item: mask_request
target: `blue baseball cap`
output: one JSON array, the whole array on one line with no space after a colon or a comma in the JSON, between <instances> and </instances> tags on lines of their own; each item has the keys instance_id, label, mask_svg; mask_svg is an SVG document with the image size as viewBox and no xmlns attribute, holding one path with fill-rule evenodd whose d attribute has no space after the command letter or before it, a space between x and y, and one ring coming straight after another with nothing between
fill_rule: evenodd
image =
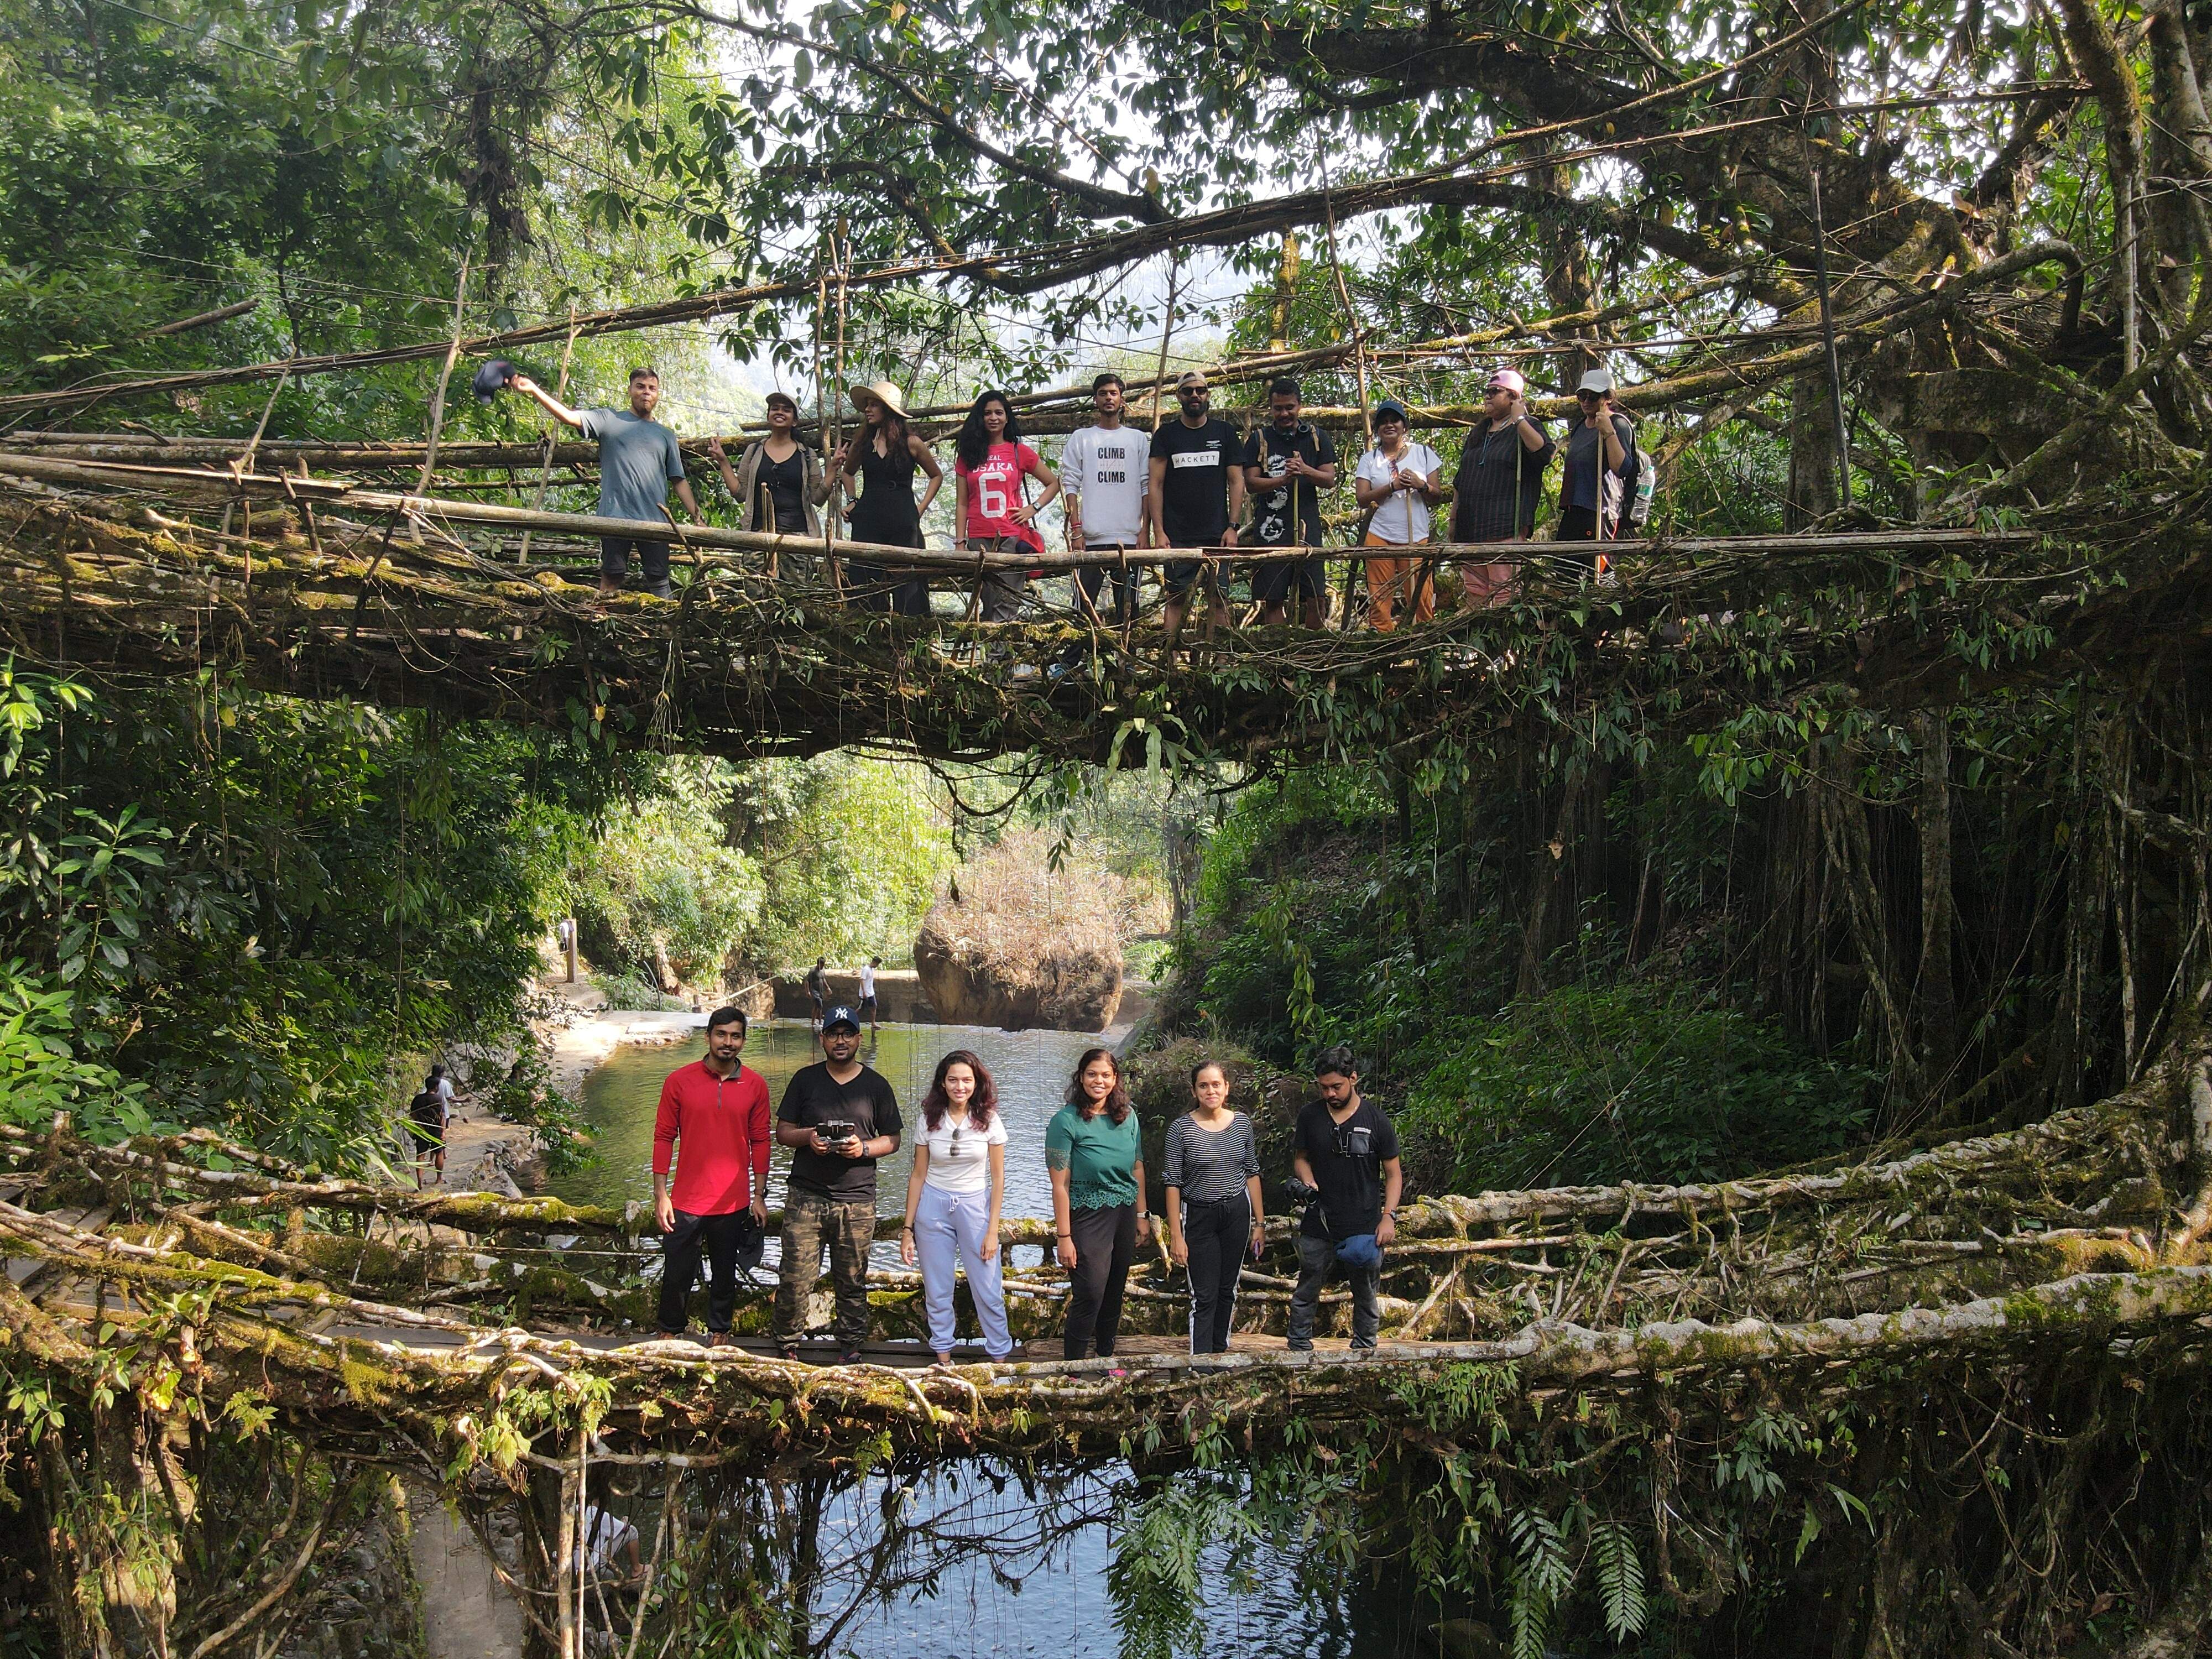
<instances>
[{"instance_id":1,"label":"blue baseball cap","mask_svg":"<svg viewBox=\"0 0 2212 1659\"><path fill-rule=\"evenodd\" d=\"M849 1027L856 1035L863 1029L854 1010L850 1006L838 1005L830 1008L825 1014L821 1029L824 1035L840 1024Z\"/></svg>"},{"instance_id":2,"label":"blue baseball cap","mask_svg":"<svg viewBox=\"0 0 2212 1659\"><path fill-rule=\"evenodd\" d=\"M1392 416L1401 422L1410 423L1409 413L1404 404L1394 398L1386 397L1376 404L1373 411L1373 418L1376 422Z\"/></svg>"},{"instance_id":3,"label":"blue baseball cap","mask_svg":"<svg viewBox=\"0 0 2212 1659\"><path fill-rule=\"evenodd\" d=\"M1362 1267L1377 1267L1382 1260L1382 1253L1374 1233L1363 1233L1352 1236L1335 1243L1334 1250L1337 1260L1348 1266Z\"/></svg>"}]
</instances>

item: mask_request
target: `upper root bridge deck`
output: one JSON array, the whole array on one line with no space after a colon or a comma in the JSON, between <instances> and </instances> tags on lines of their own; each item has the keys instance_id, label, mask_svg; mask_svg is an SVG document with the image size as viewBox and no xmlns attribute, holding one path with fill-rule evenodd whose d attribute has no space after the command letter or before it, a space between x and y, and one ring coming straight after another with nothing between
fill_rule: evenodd
<instances>
[{"instance_id":1,"label":"upper root bridge deck","mask_svg":"<svg viewBox=\"0 0 2212 1659\"><path fill-rule=\"evenodd\" d=\"M1480 732L1524 706L1556 707L1565 682L1654 726L1687 730L1826 686L1863 704L1903 708L2101 664L2131 671L2203 649L2212 616L2205 539L2176 514L2101 545L2081 532L1926 530L1641 543L1622 550L1622 580L1595 590L1546 543L1511 547L1524 572L1514 604L1387 634L1193 624L1174 653L1155 628L1096 628L1077 618L1007 625L897 617L862 610L817 542L690 527L672 537L681 586L674 601L590 592L586 537L653 527L366 490L341 482L0 455L0 619L19 655L130 677L230 662L258 688L554 726L611 745L678 746L736 757L802 754L861 743L948 760L1018 752L1089 762L1141 759L1160 743L1194 755L1249 760L1370 751L1426 734ZM836 544L841 562L905 560L965 596L988 564L1064 568L1068 555L980 556ZM240 510L230 534L177 514L219 503ZM514 562L524 529L538 538L526 564Z\"/></svg>"}]
</instances>

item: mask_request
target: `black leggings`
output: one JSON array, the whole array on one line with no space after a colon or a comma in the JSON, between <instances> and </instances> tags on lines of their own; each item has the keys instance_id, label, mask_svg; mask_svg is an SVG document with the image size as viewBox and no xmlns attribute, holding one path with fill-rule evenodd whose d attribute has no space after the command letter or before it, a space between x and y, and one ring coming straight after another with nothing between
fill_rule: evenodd
<instances>
[{"instance_id":1,"label":"black leggings","mask_svg":"<svg viewBox=\"0 0 2212 1659\"><path fill-rule=\"evenodd\" d=\"M1073 1271L1063 1353L1068 1360L1090 1357L1095 1338L1095 1352L1102 1358L1113 1354L1123 1304L1126 1279L1133 1259L1135 1243L1135 1209L1133 1204L1102 1209L1075 1209L1071 1212L1070 1228L1078 1262Z\"/></svg>"},{"instance_id":2,"label":"black leggings","mask_svg":"<svg viewBox=\"0 0 2212 1659\"><path fill-rule=\"evenodd\" d=\"M1191 1307L1191 1352L1224 1352L1228 1350L1241 1266L1249 1240L1251 1219L1249 1194L1241 1192L1230 1200L1185 1202L1182 1232L1188 1250Z\"/></svg>"}]
</instances>

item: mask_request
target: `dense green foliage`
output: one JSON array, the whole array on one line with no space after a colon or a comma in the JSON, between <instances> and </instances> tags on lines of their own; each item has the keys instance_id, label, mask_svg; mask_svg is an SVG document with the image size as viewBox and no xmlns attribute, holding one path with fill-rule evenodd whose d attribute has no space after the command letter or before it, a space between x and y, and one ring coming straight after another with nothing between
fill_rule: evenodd
<instances>
[{"instance_id":1,"label":"dense green foliage","mask_svg":"<svg viewBox=\"0 0 2212 1659\"><path fill-rule=\"evenodd\" d=\"M0 959L12 962L9 1027L23 1076L8 1100L19 1120L50 1110L56 1090L82 1089L88 1061L125 1078L153 1121L210 1124L316 1162L356 1158L374 1135L402 1059L459 1041L499 1041L516 1030L520 988L551 910L552 883L567 842L612 775L558 743L501 730L441 729L420 715L390 715L349 704L302 703L199 684L123 698L15 674L6 682L9 788L0 830ZM33 1037L50 1050L65 1014L74 1065L27 1058Z\"/></svg>"},{"instance_id":2,"label":"dense green foliage","mask_svg":"<svg viewBox=\"0 0 2212 1659\"><path fill-rule=\"evenodd\" d=\"M1620 939L1594 912L1553 957L1546 989L1516 997L1520 938L1503 886L1512 803L1496 791L1465 814L1455 798L1413 815L1413 836L1403 839L1395 805L1364 774L1341 769L1255 786L1241 796L1208 844L1195 912L1176 944L1180 973L1170 1016L1247 1042L1274 1066L1301 1068L1322 1046L1345 1042L1364 1058L1368 1088L1398 1113L1422 1184L1455 1190L1622 1180L1681 1181L1738 1174L1838 1152L1871 1125L1874 1078L1844 1054L1822 1057L1739 1006L1703 934L1724 878L1694 790L1662 820L1680 851L1665 875L1679 908L1694 918L1670 951L1631 965ZM1451 890L1462 861L1480 873L1472 904ZM1625 791L1611 810L1635 811Z\"/></svg>"}]
</instances>

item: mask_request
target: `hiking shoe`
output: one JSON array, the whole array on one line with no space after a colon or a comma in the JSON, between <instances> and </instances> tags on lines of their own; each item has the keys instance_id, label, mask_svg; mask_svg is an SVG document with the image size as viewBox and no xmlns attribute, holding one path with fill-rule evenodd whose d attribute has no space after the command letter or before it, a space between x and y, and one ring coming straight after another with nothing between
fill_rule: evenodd
<instances>
[{"instance_id":1,"label":"hiking shoe","mask_svg":"<svg viewBox=\"0 0 2212 1659\"><path fill-rule=\"evenodd\" d=\"M858 1346L840 1350L836 1363L841 1365L849 1365L862 1363L863 1358L862 1351Z\"/></svg>"}]
</instances>

